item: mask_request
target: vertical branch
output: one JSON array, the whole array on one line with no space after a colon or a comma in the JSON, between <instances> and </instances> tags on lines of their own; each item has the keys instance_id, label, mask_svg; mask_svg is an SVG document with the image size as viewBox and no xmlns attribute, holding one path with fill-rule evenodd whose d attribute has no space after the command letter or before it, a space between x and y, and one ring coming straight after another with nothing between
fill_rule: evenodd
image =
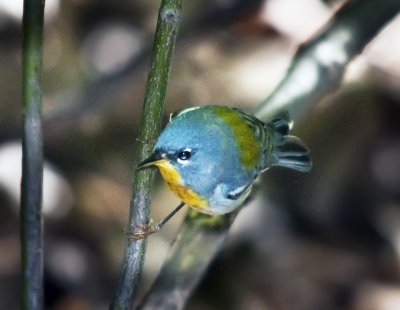
<instances>
[{"instance_id":1,"label":"vertical branch","mask_svg":"<svg viewBox=\"0 0 400 310\"><path fill-rule=\"evenodd\" d=\"M169 76L171 60L175 44L177 31L181 12L181 0L162 0L160 8L155 36L150 70L148 78L140 129L134 165L143 160L151 153L154 143L160 132L167 84ZM131 309L135 298L143 267L147 241L146 239L136 240L127 238L119 282L110 307L112 309ZM130 205L130 211L128 227L128 233L149 223L151 195L155 179L155 171L148 169L141 171L135 171L133 178L132 199Z\"/></svg>"},{"instance_id":2,"label":"vertical branch","mask_svg":"<svg viewBox=\"0 0 400 310\"><path fill-rule=\"evenodd\" d=\"M22 274L22 294L21 299L22 309L43 309L43 259L42 204L43 153L42 132L42 93L41 84L42 62L42 44L44 9L44 0L25 0L23 18L23 109L22 113L23 123L23 132L22 145L23 149L22 162L22 170L21 217L21 252Z\"/></svg>"}]
</instances>

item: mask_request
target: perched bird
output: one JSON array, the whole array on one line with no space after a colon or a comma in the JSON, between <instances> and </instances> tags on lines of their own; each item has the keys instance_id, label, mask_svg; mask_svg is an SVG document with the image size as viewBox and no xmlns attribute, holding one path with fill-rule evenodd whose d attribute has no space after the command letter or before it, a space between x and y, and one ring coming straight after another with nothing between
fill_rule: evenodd
<instances>
[{"instance_id":1,"label":"perched bird","mask_svg":"<svg viewBox=\"0 0 400 310\"><path fill-rule=\"evenodd\" d=\"M215 215L228 213L239 207L249 195L253 184L258 175L272 166L281 166L304 172L311 170L311 162L308 149L299 138L289 135L290 125L287 113L281 114L267 122L263 122L255 117L240 110L232 107L210 105L206 106L188 108L179 112L172 114L169 122L159 137L154 148L152 155L140 164L139 168L147 167L153 165L158 167L163 178L173 193L186 204L199 212L211 215Z\"/></svg>"}]
</instances>

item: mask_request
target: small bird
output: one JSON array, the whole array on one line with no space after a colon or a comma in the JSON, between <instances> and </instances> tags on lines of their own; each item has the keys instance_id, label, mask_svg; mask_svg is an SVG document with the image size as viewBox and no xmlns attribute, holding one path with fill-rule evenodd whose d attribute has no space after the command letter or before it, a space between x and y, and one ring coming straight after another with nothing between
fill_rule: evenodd
<instances>
[{"instance_id":1,"label":"small bird","mask_svg":"<svg viewBox=\"0 0 400 310\"><path fill-rule=\"evenodd\" d=\"M243 203L250 193L255 180L260 174L272 166L281 166L307 173L311 168L311 162L308 149L299 138L289 135L290 124L287 113L281 113L266 123L252 115L232 107L212 105L188 108L172 114L169 122L157 140L152 155L138 165L139 169L154 165L160 170L161 175L173 193L183 202L177 209L185 204L199 212L211 215L219 215L228 213L236 209Z\"/></svg>"}]
</instances>

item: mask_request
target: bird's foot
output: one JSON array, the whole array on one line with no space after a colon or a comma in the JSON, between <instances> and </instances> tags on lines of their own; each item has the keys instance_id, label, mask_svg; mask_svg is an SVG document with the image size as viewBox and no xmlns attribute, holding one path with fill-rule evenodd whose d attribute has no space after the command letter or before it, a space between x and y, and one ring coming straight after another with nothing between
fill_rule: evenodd
<instances>
[{"instance_id":1,"label":"bird's foot","mask_svg":"<svg viewBox=\"0 0 400 310\"><path fill-rule=\"evenodd\" d=\"M132 231L125 231L125 233L128 237L129 238L136 240L144 239L146 237L157 232L160 229L159 226L154 224L152 219L148 224L140 225L139 228Z\"/></svg>"}]
</instances>

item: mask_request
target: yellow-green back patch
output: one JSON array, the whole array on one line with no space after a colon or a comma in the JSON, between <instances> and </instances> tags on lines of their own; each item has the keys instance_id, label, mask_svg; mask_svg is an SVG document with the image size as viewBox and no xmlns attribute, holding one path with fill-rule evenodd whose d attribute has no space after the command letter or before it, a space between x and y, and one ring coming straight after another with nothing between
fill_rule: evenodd
<instances>
[{"instance_id":1,"label":"yellow-green back patch","mask_svg":"<svg viewBox=\"0 0 400 310\"><path fill-rule=\"evenodd\" d=\"M250 169L257 165L260 159L260 147L259 142L256 137L252 129L248 125L242 118L239 113L232 109L228 107L213 107L213 112L217 114L221 119L227 123L232 130L238 146L240 156L240 160L246 169Z\"/></svg>"}]
</instances>

